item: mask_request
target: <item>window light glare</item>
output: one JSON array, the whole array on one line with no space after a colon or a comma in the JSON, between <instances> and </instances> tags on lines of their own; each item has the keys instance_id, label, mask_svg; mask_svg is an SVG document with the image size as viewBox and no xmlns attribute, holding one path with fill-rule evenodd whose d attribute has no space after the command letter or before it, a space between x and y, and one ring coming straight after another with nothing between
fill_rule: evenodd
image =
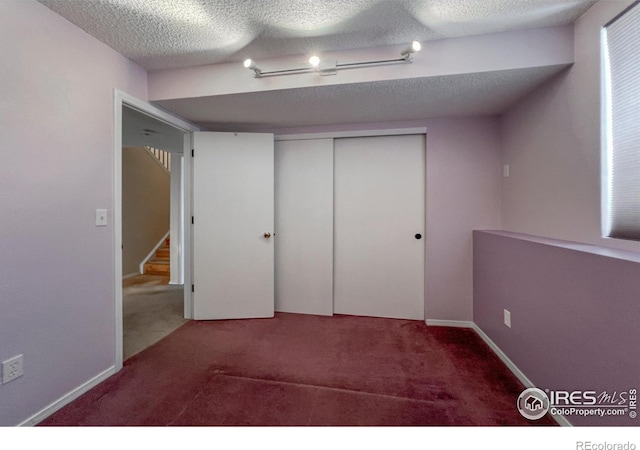
<instances>
[{"instance_id":1,"label":"window light glare","mask_svg":"<svg viewBox=\"0 0 640 450\"><path fill-rule=\"evenodd\" d=\"M318 56L314 55L309 58L309 64L314 67L318 67L320 63L320 59Z\"/></svg>"}]
</instances>

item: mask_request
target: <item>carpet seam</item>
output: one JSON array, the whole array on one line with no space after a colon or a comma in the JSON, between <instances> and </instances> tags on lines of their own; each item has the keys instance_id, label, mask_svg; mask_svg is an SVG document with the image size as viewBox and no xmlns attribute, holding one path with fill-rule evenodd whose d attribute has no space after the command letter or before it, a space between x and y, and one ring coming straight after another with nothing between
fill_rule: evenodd
<instances>
[{"instance_id":1,"label":"carpet seam","mask_svg":"<svg viewBox=\"0 0 640 450\"><path fill-rule=\"evenodd\" d=\"M441 401L448 401L446 400L425 400L412 398L408 397L362 391L325 386L276 380L272 380L260 378L236 375L231 375L218 373L214 376L219 376L237 379L248 380L258 382L260 381L277 384L281 384L293 386L314 388L347 393L354 393L371 396L404 400L419 403L435 403Z\"/></svg>"}]
</instances>

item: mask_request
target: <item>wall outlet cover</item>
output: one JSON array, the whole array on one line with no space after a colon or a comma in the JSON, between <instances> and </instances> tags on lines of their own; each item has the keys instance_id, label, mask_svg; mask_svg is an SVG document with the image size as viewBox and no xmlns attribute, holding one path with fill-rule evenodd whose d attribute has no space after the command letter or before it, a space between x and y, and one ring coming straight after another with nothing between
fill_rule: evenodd
<instances>
[{"instance_id":1,"label":"wall outlet cover","mask_svg":"<svg viewBox=\"0 0 640 450\"><path fill-rule=\"evenodd\" d=\"M2 383L5 384L23 375L23 355L21 354L13 357L7 360L2 362Z\"/></svg>"}]
</instances>

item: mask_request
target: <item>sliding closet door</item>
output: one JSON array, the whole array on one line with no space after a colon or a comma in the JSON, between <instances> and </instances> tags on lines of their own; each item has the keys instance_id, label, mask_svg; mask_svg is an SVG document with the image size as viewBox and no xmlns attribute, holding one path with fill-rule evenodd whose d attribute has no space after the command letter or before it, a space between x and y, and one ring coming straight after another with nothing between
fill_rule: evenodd
<instances>
[{"instance_id":1,"label":"sliding closet door","mask_svg":"<svg viewBox=\"0 0 640 450\"><path fill-rule=\"evenodd\" d=\"M277 141L275 147L275 311L324 315L332 315L333 308L333 139Z\"/></svg>"},{"instance_id":2,"label":"sliding closet door","mask_svg":"<svg viewBox=\"0 0 640 450\"><path fill-rule=\"evenodd\" d=\"M425 162L425 135L409 135L362 138L335 139L335 144L334 265L334 313L345 314L424 320L424 272Z\"/></svg>"}]
</instances>

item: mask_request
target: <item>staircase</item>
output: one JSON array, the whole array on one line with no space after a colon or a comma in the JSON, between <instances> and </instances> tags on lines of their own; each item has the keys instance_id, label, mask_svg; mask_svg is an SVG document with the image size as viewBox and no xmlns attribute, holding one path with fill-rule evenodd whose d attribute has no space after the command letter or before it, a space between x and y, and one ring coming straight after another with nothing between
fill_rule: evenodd
<instances>
[{"instance_id":1,"label":"staircase","mask_svg":"<svg viewBox=\"0 0 640 450\"><path fill-rule=\"evenodd\" d=\"M154 275L163 275L170 276L170 255L169 238L167 238L162 246L157 249L154 257L144 264L144 273Z\"/></svg>"},{"instance_id":2,"label":"staircase","mask_svg":"<svg viewBox=\"0 0 640 450\"><path fill-rule=\"evenodd\" d=\"M170 276L170 240L168 236L164 242L164 244L157 249L154 256L149 259L144 265L144 274ZM158 164L162 166L166 173L170 175L171 169L171 153L151 147L145 145L145 148Z\"/></svg>"}]
</instances>

